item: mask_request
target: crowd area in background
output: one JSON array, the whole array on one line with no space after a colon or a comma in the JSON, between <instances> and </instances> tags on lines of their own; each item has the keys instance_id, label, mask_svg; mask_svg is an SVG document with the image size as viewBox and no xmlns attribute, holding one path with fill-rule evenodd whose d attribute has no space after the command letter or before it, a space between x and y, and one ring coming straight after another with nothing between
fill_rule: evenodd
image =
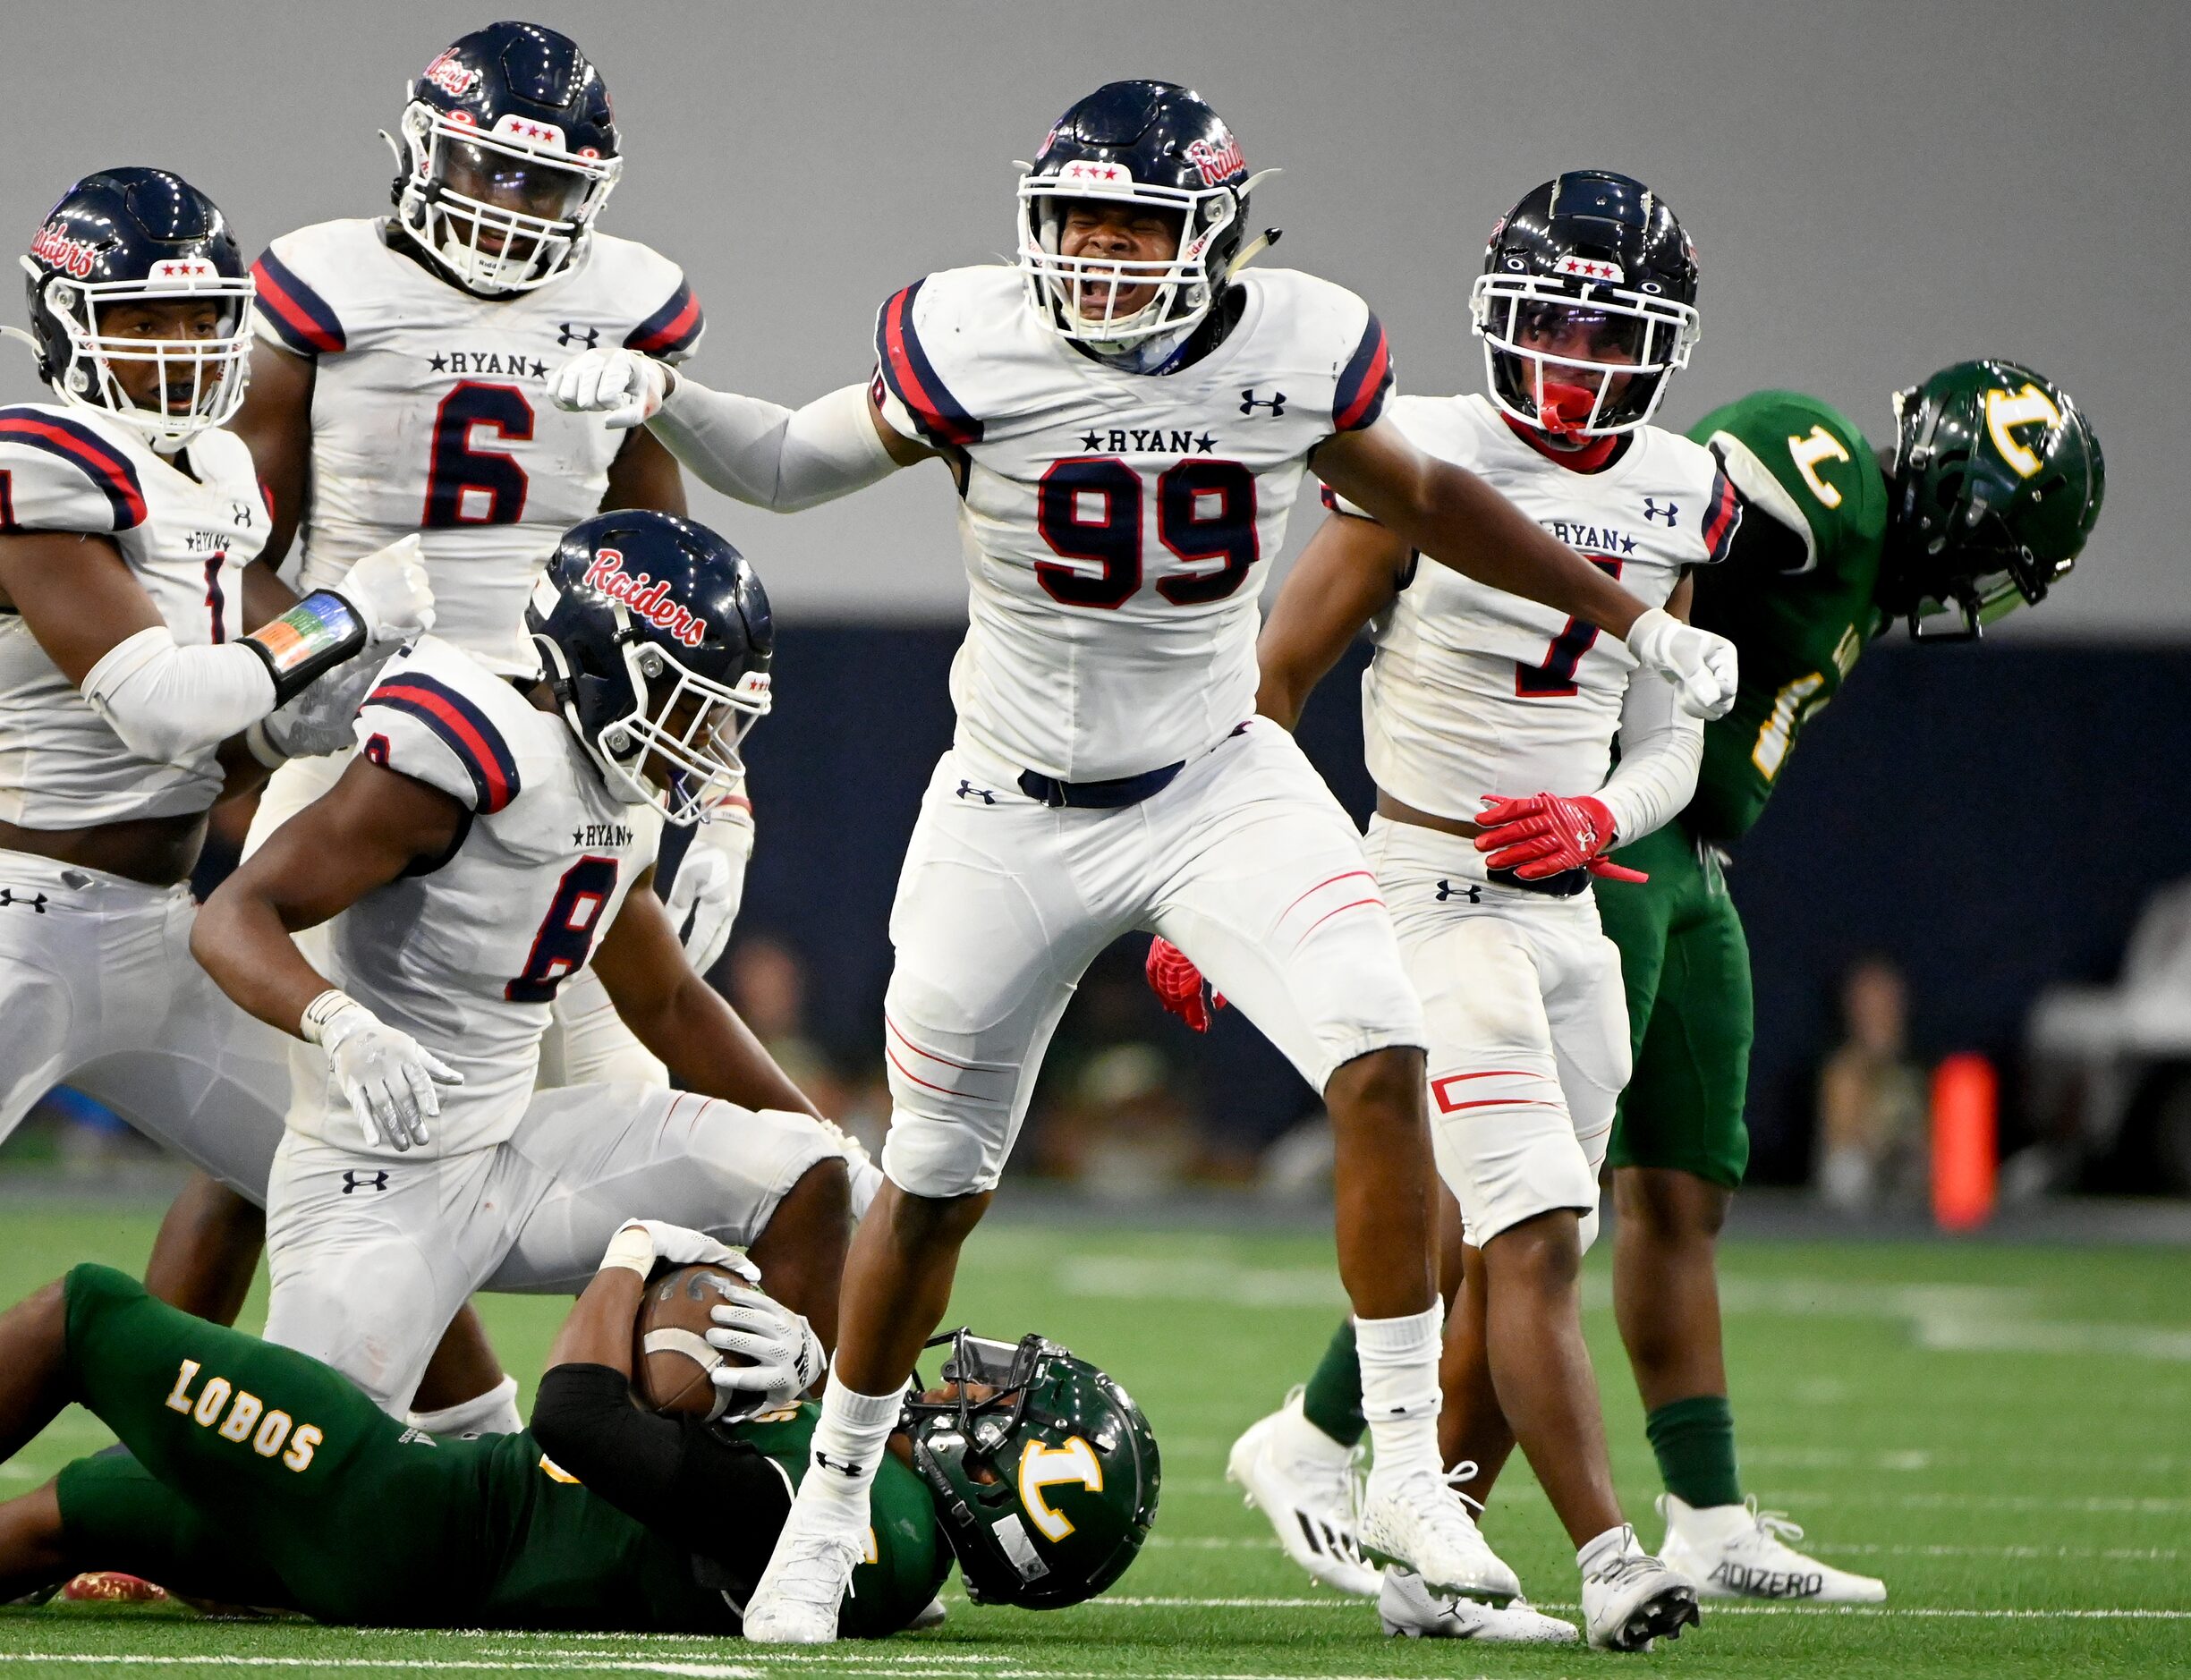
<instances>
[{"instance_id":1,"label":"crowd area in background","mask_svg":"<svg viewBox=\"0 0 2191 1680\"><path fill-rule=\"evenodd\" d=\"M1122 1203L1187 1188L1233 1188L1282 1200L1320 1197L1329 1182L1332 1150L1321 1109L1304 1085L1290 1114L1265 1094L1245 1124L1195 1055L1198 1044L1160 1009L1142 981L1142 939L1113 946L1091 970L1059 1028L1011 1172L1019 1177L1076 1187L1093 1198ZM2191 1194L2191 880L2158 891L2137 925L2116 985L2053 988L2034 1007L2026 1055L2010 1083L2019 1100L2004 1119L2004 1192L2013 1198L2069 1189ZM1811 1076L1806 1183L1826 1205L1850 1215L1921 1213L1930 1193L1931 1063L1912 1043L1909 980L1893 956L1873 952L1821 984L1832 994L1839 1031ZM879 1150L890 1103L879 1046L827 1041L813 1022L814 968L794 941L770 932L739 937L710 976L790 1074L849 1131ZM156 1158L155 1149L98 1104L66 1088L55 1090L0 1153L0 1168L35 1167L89 1182Z\"/></svg>"}]
</instances>

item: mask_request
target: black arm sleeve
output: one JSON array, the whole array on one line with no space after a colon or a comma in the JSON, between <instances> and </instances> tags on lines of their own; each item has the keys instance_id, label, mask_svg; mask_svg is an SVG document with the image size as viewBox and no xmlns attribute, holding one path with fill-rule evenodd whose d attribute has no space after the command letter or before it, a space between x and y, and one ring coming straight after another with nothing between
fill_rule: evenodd
<instances>
[{"instance_id":1,"label":"black arm sleeve","mask_svg":"<svg viewBox=\"0 0 2191 1680\"><path fill-rule=\"evenodd\" d=\"M627 1379L608 1366L565 1363L547 1370L539 1386L531 1424L535 1438L556 1464L608 1503L689 1552L714 1560L735 1576L751 1582L763 1572L792 1503L786 1472L751 1445L733 1440L695 1418L663 1416L635 1406Z\"/></svg>"}]
</instances>

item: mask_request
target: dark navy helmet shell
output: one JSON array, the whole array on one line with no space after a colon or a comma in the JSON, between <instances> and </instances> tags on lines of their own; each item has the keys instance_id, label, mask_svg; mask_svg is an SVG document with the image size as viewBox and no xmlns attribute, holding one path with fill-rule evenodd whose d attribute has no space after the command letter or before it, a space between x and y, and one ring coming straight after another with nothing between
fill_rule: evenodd
<instances>
[{"instance_id":1,"label":"dark navy helmet shell","mask_svg":"<svg viewBox=\"0 0 2191 1680\"><path fill-rule=\"evenodd\" d=\"M1156 335L1190 332L1220 298L1241 256L1250 190L1267 174L1252 176L1237 141L1218 114L1193 90L1164 81L1130 80L1108 83L1075 103L1057 121L1020 183L1019 259L1031 303L1046 324L1063 335L1105 347L1127 346ZM1178 219L1178 250L1168 262L1066 257L1060 249L1066 205L1085 199L1151 205ZM1122 317L1115 306L1122 291L1154 286L1151 299ZM1083 307L1091 288L1105 300L1093 310Z\"/></svg>"},{"instance_id":2,"label":"dark navy helmet shell","mask_svg":"<svg viewBox=\"0 0 2191 1680\"><path fill-rule=\"evenodd\" d=\"M568 36L537 24L505 21L463 36L434 58L411 87L402 123L394 197L403 229L467 289L489 296L531 290L555 276L573 260L623 168L611 101L599 72Z\"/></svg>"},{"instance_id":3,"label":"dark navy helmet shell","mask_svg":"<svg viewBox=\"0 0 2191 1680\"><path fill-rule=\"evenodd\" d=\"M1686 366L1699 333L1694 246L1664 200L1643 182L1609 171L1571 171L1526 194L1495 227L1470 299L1473 329L1486 340L1487 369L1494 403L1516 420L1566 436L1607 436L1642 426L1655 412L1671 371Z\"/></svg>"},{"instance_id":4,"label":"dark navy helmet shell","mask_svg":"<svg viewBox=\"0 0 2191 1680\"><path fill-rule=\"evenodd\" d=\"M773 627L767 595L749 562L724 539L696 522L650 509L599 513L565 531L533 589L525 620L565 717L620 801L650 804L679 827L702 820L734 787L743 769L738 749L745 733L769 708Z\"/></svg>"},{"instance_id":5,"label":"dark navy helmet shell","mask_svg":"<svg viewBox=\"0 0 2191 1680\"><path fill-rule=\"evenodd\" d=\"M242 398L251 340L249 316L253 284L225 216L208 197L170 171L132 166L99 171L74 183L48 213L24 257L31 336L41 377L65 403L106 412L170 450L231 417ZM118 309L192 302L211 305L210 331L196 336L116 335L101 324ZM114 374L118 363L152 364L160 407L136 405Z\"/></svg>"}]
</instances>

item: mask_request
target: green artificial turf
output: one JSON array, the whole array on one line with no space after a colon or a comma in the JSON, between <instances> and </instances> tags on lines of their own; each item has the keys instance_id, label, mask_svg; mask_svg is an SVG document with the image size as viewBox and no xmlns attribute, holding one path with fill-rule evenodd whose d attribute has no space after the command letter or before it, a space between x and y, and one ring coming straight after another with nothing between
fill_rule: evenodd
<instances>
[{"instance_id":1,"label":"green artificial turf","mask_svg":"<svg viewBox=\"0 0 2191 1680\"><path fill-rule=\"evenodd\" d=\"M1821 1557L1888 1578L1892 1597L1882 1611L1709 1607L1704 1625L1646 1659L1385 1641L1370 1606L1309 1586L1222 1479L1232 1437L1304 1376L1342 1308L1327 1241L1306 1235L1040 1228L998 1223L971 1243L954 1315L1004 1336L1038 1328L1110 1367L1143 1404L1161 1439L1166 1479L1151 1546L1105 1601L1049 1616L974 1608L952 1587L949 1621L938 1633L818 1652L769 1653L728 1641L502 1633L401 1633L203 1621L167 1608L0 1610L0 1678L264 1671L287 1676L522 1672L700 1676L978 1676L989 1680L1158 1676L1555 1675L1625 1667L1706 1675L1847 1676L2150 1676L2191 1669L2191 1254L2161 1251L1913 1244L1737 1243L1725 1255L1730 1366L1746 1487L1803 1521ZM140 1266L154 1224L149 1213L0 1213L0 1295L11 1299L81 1258ZM1592 1262L1590 1320L1621 1493L1648 1542L1656 1542L1655 1480L1609 1318L1602 1252ZM1575 1594L1572 1556L1518 1460L1493 1501L1486 1529L1541 1605L1567 1610ZM563 1305L554 1301L488 1298L487 1318L513 1370L535 1372ZM92 1419L72 1412L0 1472L0 1494L13 1495L107 1438Z\"/></svg>"}]
</instances>

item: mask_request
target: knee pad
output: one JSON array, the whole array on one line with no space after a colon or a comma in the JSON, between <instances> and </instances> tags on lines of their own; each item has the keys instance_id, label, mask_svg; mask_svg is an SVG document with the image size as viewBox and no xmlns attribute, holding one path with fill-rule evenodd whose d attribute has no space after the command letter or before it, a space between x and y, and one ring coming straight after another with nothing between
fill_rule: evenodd
<instances>
[{"instance_id":1,"label":"knee pad","mask_svg":"<svg viewBox=\"0 0 2191 1680\"><path fill-rule=\"evenodd\" d=\"M1009 1139L1001 1129L993 1133L968 1123L907 1113L901 1107L895 1115L883 1147L881 1166L884 1175L908 1193L931 1199L949 1199L994 1189L998 1181Z\"/></svg>"}]
</instances>

